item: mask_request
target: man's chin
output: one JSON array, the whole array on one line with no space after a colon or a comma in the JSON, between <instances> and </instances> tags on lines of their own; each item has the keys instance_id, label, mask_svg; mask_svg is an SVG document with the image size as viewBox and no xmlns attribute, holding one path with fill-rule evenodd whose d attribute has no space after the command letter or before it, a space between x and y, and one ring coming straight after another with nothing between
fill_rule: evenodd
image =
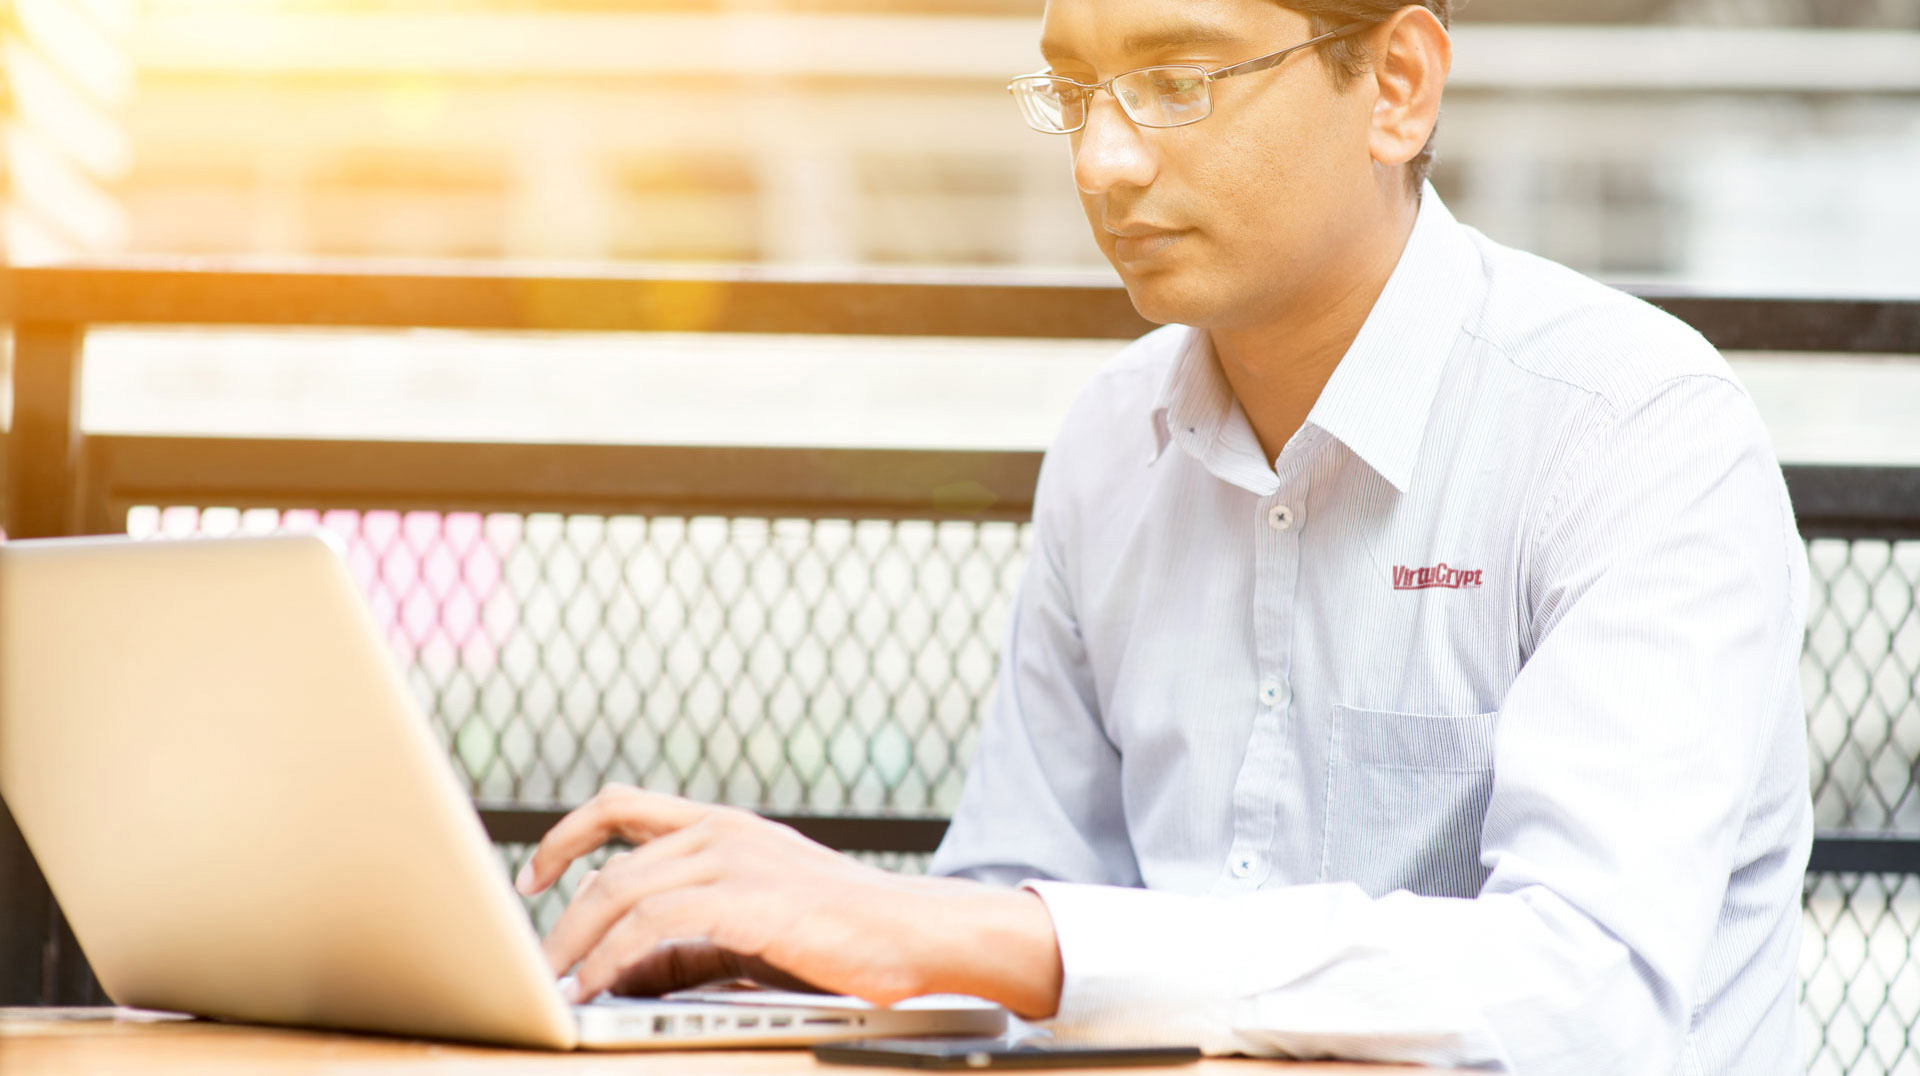
<instances>
[{"instance_id":1,"label":"man's chin","mask_svg":"<svg viewBox=\"0 0 1920 1076\"><path fill-rule=\"evenodd\" d=\"M1122 281L1136 310L1144 319L1157 324L1205 325L1209 319L1208 312L1213 306L1212 298L1185 274L1165 271L1135 272L1122 269Z\"/></svg>"}]
</instances>

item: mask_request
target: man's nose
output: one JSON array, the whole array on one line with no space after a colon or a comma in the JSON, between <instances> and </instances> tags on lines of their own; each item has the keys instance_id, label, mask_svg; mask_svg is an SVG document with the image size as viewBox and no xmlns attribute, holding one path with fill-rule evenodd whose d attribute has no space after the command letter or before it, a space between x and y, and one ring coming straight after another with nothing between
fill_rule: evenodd
<instances>
[{"instance_id":1,"label":"man's nose","mask_svg":"<svg viewBox=\"0 0 1920 1076\"><path fill-rule=\"evenodd\" d=\"M1088 103L1086 121L1074 149L1074 173L1078 189L1086 195L1102 195L1117 186L1146 187L1154 177L1156 166L1152 150L1139 128L1127 117L1111 94L1095 93Z\"/></svg>"}]
</instances>

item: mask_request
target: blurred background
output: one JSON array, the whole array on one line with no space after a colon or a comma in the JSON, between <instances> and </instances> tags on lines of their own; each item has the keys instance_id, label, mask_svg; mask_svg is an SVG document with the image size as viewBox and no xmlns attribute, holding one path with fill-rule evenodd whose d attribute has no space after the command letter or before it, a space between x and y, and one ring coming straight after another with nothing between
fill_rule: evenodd
<instances>
[{"instance_id":1,"label":"blurred background","mask_svg":"<svg viewBox=\"0 0 1920 1076\"><path fill-rule=\"evenodd\" d=\"M674 260L830 265L1100 266L1064 173L1065 143L1020 129L1002 86L1008 76L1037 68L1035 0L10 0L5 251L16 262L85 253ZM1458 60L1448 93L1435 183L1457 214L1496 238L1601 275L1742 287L1920 289L1920 112L1920 0L1468 0L1458 11Z\"/></svg>"},{"instance_id":2,"label":"blurred background","mask_svg":"<svg viewBox=\"0 0 1920 1076\"><path fill-rule=\"evenodd\" d=\"M1024 130L1003 88L1008 76L1038 68L1035 0L0 0L0 257L17 265L88 256L517 260L547 263L716 262L827 269L910 266L1106 271L1073 196L1064 141ZM1472 0L1462 5L1434 182L1457 216L1493 237L1613 281L1668 282L1726 293L1916 294L1920 278L1920 0ZM514 344L359 335L260 366L252 337L102 336L92 340L86 421L97 428L719 442L1043 445L1076 385L1113 347L1046 347L1036 388L1009 399L1004 347L952 350L829 348L797 403L788 364L754 358L766 341L539 341L539 355L574 372L529 371ZM1742 366L1786 456L1808 460L1920 460L1920 385L1909 368L1846 361ZM632 358L645 391L594 363L612 346Z\"/></svg>"},{"instance_id":3,"label":"blurred background","mask_svg":"<svg viewBox=\"0 0 1920 1076\"><path fill-rule=\"evenodd\" d=\"M0 264L99 260L185 267L497 270L589 275L649 265L750 265L829 277L901 271L1109 279L1071 188L1066 141L1025 130L1003 85L1037 67L1037 0L0 0ZM416 511L257 503L135 504L123 522L139 536L325 529L336 533L465 782L481 801L540 807L576 802L610 778L778 810L942 816L957 797L1028 536L1016 521L774 519ZM1460 7L1433 182L1457 217L1492 236L1613 282L1662 284L1721 295L1920 297L1920 0L1471 0ZM554 332L88 326L79 422L87 435L1031 450L1044 447L1078 386L1121 345L1111 341ZM1816 587L1803 665L1822 830L1920 832L1920 541L1854 536L1810 541ZM1920 1072L1911 1030L1920 1020L1920 876L1830 873L1808 881L1804 1023L1815 1072ZM1920 465L1920 364L1913 355L1730 353L1787 463Z\"/></svg>"}]
</instances>

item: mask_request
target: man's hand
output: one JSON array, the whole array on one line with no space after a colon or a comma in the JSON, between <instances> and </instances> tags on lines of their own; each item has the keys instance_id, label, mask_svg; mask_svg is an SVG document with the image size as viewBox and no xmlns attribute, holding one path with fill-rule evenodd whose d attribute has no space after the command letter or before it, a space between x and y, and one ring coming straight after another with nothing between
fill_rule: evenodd
<instances>
[{"instance_id":1,"label":"man's hand","mask_svg":"<svg viewBox=\"0 0 1920 1076\"><path fill-rule=\"evenodd\" d=\"M1062 972L1051 920L1038 896L960 881L898 875L859 863L745 810L701 805L681 798L614 785L562 819L544 838L515 883L528 896L553 884L572 861L617 838L636 847L613 857L578 892L544 943L556 976L574 968L579 1000L610 990L654 994L738 974L787 986L809 985L884 1005L925 993L963 993L992 999L1029 1018L1051 1016L1057 1005Z\"/></svg>"}]
</instances>

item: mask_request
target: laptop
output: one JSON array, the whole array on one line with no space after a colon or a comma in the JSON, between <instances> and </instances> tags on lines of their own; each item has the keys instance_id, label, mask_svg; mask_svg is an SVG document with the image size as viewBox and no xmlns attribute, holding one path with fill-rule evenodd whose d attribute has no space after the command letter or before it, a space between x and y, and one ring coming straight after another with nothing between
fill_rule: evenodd
<instances>
[{"instance_id":1,"label":"laptop","mask_svg":"<svg viewBox=\"0 0 1920 1076\"><path fill-rule=\"evenodd\" d=\"M682 993L662 999L612 999L571 1006L563 1002L531 924L445 753L428 728L334 544L318 535L152 541L103 538L0 542L0 790L107 995L118 1004L234 1021L351 1030L551 1049L801 1045L843 1038L1001 1034L1007 1012L982 1000L944 995L878 1008L852 997L781 993Z\"/></svg>"}]
</instances>

